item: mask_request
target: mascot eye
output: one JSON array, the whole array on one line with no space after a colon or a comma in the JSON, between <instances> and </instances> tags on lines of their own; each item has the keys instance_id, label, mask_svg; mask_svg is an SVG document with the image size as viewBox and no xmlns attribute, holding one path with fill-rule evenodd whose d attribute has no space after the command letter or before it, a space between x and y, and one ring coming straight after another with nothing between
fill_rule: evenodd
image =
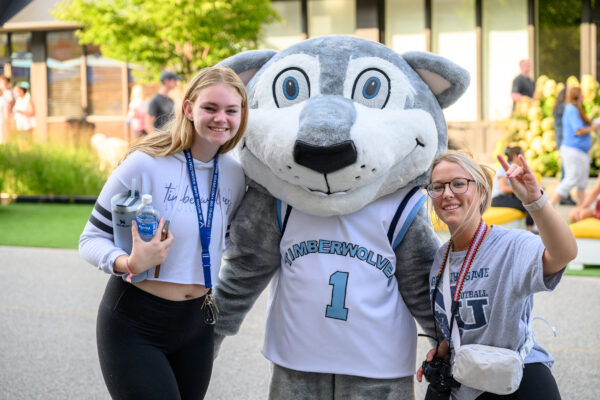
<instances>
[{"instance_id":1,"label":"mascot eye","mask_svg":"<svg viewBox=\"0 0 600 400\"><path fill-rule=\"evenodd\" d=\"M280 72L275 79L273 85L273 98L278 108L287 107L302 102L310 97L310 85L307 74L299 68L292 67Z\"/></svg>"},{"instance_id":2,"label":"mascot eye","mask_svg":"<svg viewBox=\"0 0 600 400\"><path fill-rule=\"evenodd\" d=\"M352 99L368 107L375 108L384 108L390 96L390 81L388 76L382 71L378 69L371 68L364 71L359 74L354 83L352 91Z\"/></svg>"},{"instance_id":3,"label":"mascot eye","mask_svg":"<svg viewBox=\"0 0 600 400\"><path fill-rule=\"evenodd\" d=\"M363 90L363 97L365 97L365 99L369 99L369 100L375 97L379 92L381 86L381 82L379 78L375 77L370 77L364 85Z\"/></svg>"},{"instance_id":4,"label":"mascot eye","mask_svg":"<svg viewBox=\"0 0 600 400\"><path fill-rule=\"evenodd\" d=\"M283 85L283 93L287 100L295 100L298 96L299 92L299 88L298 81L293 77L288 77L284 80Z\"/></svg>"}]
</instances>

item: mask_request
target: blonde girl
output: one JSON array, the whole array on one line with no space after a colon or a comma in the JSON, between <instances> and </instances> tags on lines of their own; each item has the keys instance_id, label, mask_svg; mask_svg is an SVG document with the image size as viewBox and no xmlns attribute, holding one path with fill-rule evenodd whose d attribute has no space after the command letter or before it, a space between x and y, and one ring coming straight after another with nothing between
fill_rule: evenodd
<instances>
[{"instance_id":1,"label":"blonde girl","mask_svg":"<svg viewBox=\"0 0 600 400\"><path fill-rule=\"evenodd\" d=\"M247 123L248 109L246 93L243 84L230 68L211 67L202 70L189 82L181 108L166 129L149 135L130 148L125 158L105 184L80 239L80 253L83 258L111 276L99 309L97 325L97 341L101 368L110 396L120 399L202 399L206 393L212 369L214 309L211 304L210 287L217 280L222 252L225 248L227 227L245 192L244 174L240 166L229 152L242 137ZM134 220L132 224L132 249L129 255L114 244L110 201L114 195L128 190L132 179L136 180L141 193L152 195L154 205L163 217L153 238L148 243L141 239ZM166 218L170 221L169 232L165 240L161 241L160 232Z\"/></svg>"}]
</instances>

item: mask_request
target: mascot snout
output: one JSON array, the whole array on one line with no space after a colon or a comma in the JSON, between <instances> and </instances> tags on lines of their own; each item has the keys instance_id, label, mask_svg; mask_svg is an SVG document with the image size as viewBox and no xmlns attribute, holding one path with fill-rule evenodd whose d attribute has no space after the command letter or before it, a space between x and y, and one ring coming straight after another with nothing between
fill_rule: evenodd
<instances>
[{"instance_id":1,"label":"mascot snout","mask_svg":"<svg viewBox=\"0 0 600 400\"><path fill-rule=\"evenodd\" d=\"M322 146L309 144L300 140L296 140L293 151L294 160L299 164L317 172L325 174L337 171L347 166L355 163L357 159L357 152L353 141L349 140L329 146Z\"/></svg>"},{"instance_id":2,"label":"mascot snout","mask_svg":"<svg viewBox=\"0 0 600 400\"><path fill-rule=\"evenodd\" d=\"M327 95L308 100L300 115L299 122L299 129L293 152L294 159L298 164L320 173L329 173L337 171L356 162L357 158L357 152L355 144L350 138L352 127L356 120L356 112L353 101L341 96Z\"/></svg>"}]
</instances>

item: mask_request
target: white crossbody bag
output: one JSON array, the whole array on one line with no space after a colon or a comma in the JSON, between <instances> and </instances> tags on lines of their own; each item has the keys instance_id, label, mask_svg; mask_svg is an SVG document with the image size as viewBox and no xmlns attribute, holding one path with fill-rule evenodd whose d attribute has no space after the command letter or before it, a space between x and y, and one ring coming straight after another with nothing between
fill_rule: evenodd
<instances>
[{"instance_id":1,"label":"white crossbody bag","mask_svg":"<svg viewBox=\"0 0 600 400\"><path fill-rule=\"evenodd\" d=\"M446 308L446 314L451 327L451 339L454 352L452 363L452 375L455 380L469 387L500 395L510 394L518 390L523 375L524 359L528 355L534 343L530 325L527 329L527 340L518 352L513 350L478 344L461 345L458 327L455 321L455 316ZM449 268L445 268L443 275L443 297L445 306L453 304L450 296L449 275ZM455 290L459 290L463 286L458 284Z\"/></svg>"}]
</instances>

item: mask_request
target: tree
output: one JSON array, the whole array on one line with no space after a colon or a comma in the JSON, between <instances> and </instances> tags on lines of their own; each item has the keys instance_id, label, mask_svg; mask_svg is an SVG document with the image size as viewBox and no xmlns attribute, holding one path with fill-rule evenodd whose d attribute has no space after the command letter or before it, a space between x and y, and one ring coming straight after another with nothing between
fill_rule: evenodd
<instances>
[{"instance_id":1,"label":"tree","mask_svg":"<svg viewBox=\"0 0 600 400\"><path fill-rule=\"evenodd\" d=\"M189 79L201 68L215 64L225 58L245 50L256 48L260 37L262 25L279 19L269 0L61 0L51 13L59 20L75 22L84 27L76 32L81 44L97 44L104 56L142 67L134 72L143 81L157 80L162 69L169 69Z\"/></svg>"},{"instance_id":2,"label":"tree","mask_svg":"<svg viewBox=\"0 0 600 400\"><path fill-rule=\"evenodd\" d=\"M558 82L565 82L570 75L580 76L580 31L582 4L581 0L541 0L539 8L539 35L538 39L539 69L540 74L544 74Z\"/></svg>"}]
</instances>

